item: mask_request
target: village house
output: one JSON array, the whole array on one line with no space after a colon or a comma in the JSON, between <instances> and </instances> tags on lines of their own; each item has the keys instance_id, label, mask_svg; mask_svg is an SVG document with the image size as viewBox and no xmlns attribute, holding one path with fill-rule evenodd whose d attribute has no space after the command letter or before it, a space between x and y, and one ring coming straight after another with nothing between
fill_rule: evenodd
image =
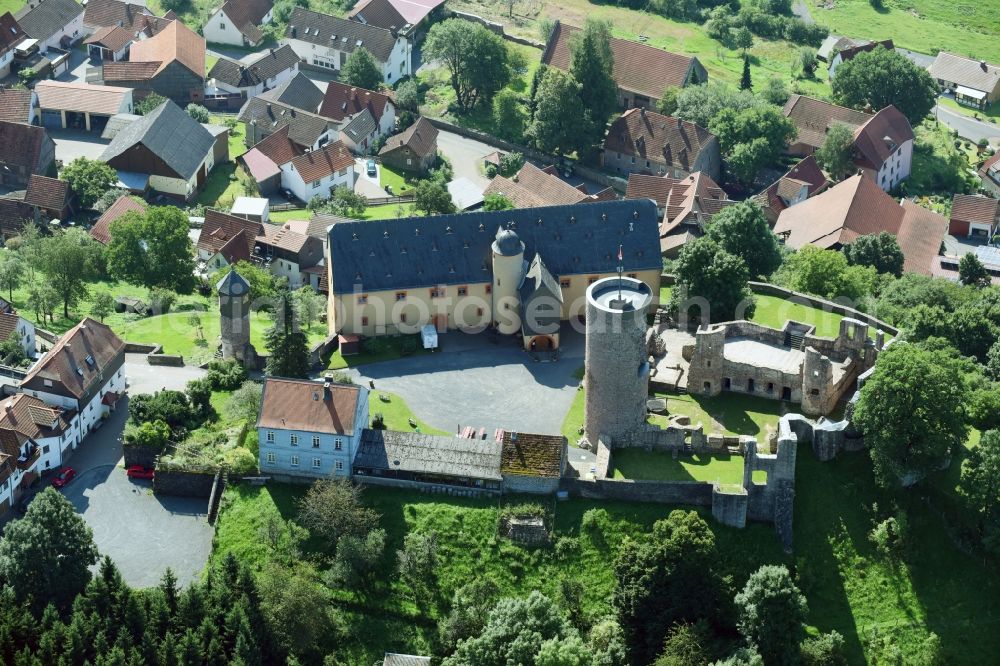
<instances>
[{"instance_id":1,"label":"village house","mask_svg":"<svg viewBox=\"0 0 1000 666\"><path fill-rule=\"evenodd\" d=\"M259 444L260 472L280 480L286 478L319 478L350 477L355 455L359 449L363 431L368 426L369 390L363 386L338 384L327 378L322 382L267 377L264 384L259 415L256 425Z\"/></svg>"},{"instance_id":2,"label":"village house","mask_svg":"<svg viewBox=\"0 0 1000 666\"><path fill-rule=\"evenodd\" d=\"M943 91L952 93L957 103L974 108L983 109L1000 99L1000 66L988 63L984 60L978 60L943 51L938 54L928 70Z\"/></svg>"},{"instance_id":3,"label":"village house","mask_svg":"<svg viewBox=\"0 0 1000 666\"><path fill-rule=\"evenodd\" d=\"M869 176L884 190L889 191L907 178L911 171L914 136L913 130L905 116L891 105L882 109L873 115L839 106L823 101L799 95L791 95L782 112L796 125L797 135L787 150L789 154L803 157L813 154L823 143L830 128L837 123L844 124L853 132L852 159L857 170Z\"/></svg>"},{"instance_id":4,"label":"village house","mask_svg":"<svg viewBox=\"0 0 1000 666\"><path fill-rule=\"evenodd\" d=\"M26 188L31 175L55 175L55 144L43 128L26 124L0 121L0 145L4 148L0 153L0 187L17 190Z\"/></svg>"},{"instance_id":5,"label":"village house","mask_svg":"<svg viewBox=\"0 0 1000 666\"><path fill-rule=\"evenodd\" d=\"M754 198L764 213L769 225L774 226L778 217L782 211L807 199L825 190L829 183L814 156L811 155L802 159L785 174Z\"/></svg>"},{"instance_id":6,"label":"village house","mask_svg":"<svg viewBox=\"0 0 1000 666\"><path fill-rule=\"evenodd\" d=\"M329 197L333 187L343 186L353 189L355 181L355 160L344 144L338 141L327 143L317 150L304 149L289 138L290 128L286 125L240 157L239 161L258 184L258 190L263 194L273 192L279 187L289 191L301 201L308 203L314 196Z\"/></svg>"},{"instance_id":7,"label":"village house","mask_svg":"<svg viewBox=\"0 0 1000 666\"><path fill-rule=\"evenodd\" d=\"M992 196L996 197L1000 197L1000 153L999 151L983 163L978 172L981 186L983 190Z\"/></svg>"},{"instance_id":8,"label":"village house","mask_svg":"<svg viewBox=\"0 0 1000 666\"><path fill-rule=\"evenodd\" d=\"M135 197L128 195L123 195L104 211L91 228L89 233L92 238L103 245L107 245L111 241L110 228L111 224L131 212L141 215L145 213L147 205Z\"/></svg>"},{"instance_id":9,"label":"village house","mask_svg":"<svg viewBox=\"0 0 1000 666\"><path fill-rule=\"evenodd\" d=\"M38 124L38 100L35 91L18 88L0 88L0 121L25 124Z\"/></svg>"},{"instance_id":10,"label":"village house","mask_svg":"<svg viewBox=\"0 0 1000 666\"><path fill-rule=\"evenodd\" d=\"M610 44L613 55L613 77L618 87L620 107L624 109L635 107L653 109L668 88L700 84L708 82L708 73L697 58L673 53L637 42L611 37ZM557 21L542 56L542 63L566 71L570 70L571 58L570 43L574 34L578 33L581 29Z\"/></svg>"},{"instance_id":11,"label":"village house","mask_svg":"<svg viewBox=\"0 0 1000 666\"><path fill-rule=\"evenodd\" d=\"M989 242L997 232L1000 221L1000 200L980 195L955 194L953 198L948 233L954 236L970 238L977 235L985 241Z\"/></svg>"},{"instance_id":12,"label":"village house","mask_svg":"<svg viewBox=\"0 0 1000 666\"><path fill-rule=\"evenodd\" d=\"M289 80L275 88L247 100L237 118L245 126L245 143L248 148L253 147L267 137L287 126L289 138L302 148L316 150L337 137L339 124L334 120L320 116L318 112L324 98L323 92L300 71Z\"/></svg>"},{"instance_id":13,"label":"village house","mask_svg":"<svg viewBox=\"0 0 1000 666\"><path fill-rule=\"evenodd\" d=\"M28 38L24 31L10 12L6 12L0 15L0 78L4 78L11 73L11 65L13 61L15 52L15 47L23 41Z\"/></svg>"},{"instance_id":14,"label":"village house","mask_svg":"<svg viewBox=\"0 0 1000 666\"><path fill-rule=\"evenodd\" d=\"M14 15L18 24L28 38L35 40L39 53L44 53L50 49L67 49L74 45L83 37L84 31L83 23L84 7L73 0L31 0Z\"/></svg>"},{"instance_id":15,"label":"village house","mask_svg":"<svg viewBox=\"0 0 1000 666\"><path fill-rule=\"evenodd\" d=\"M449 436L430 435L417 432L404 432L374 429L365 429L353 463L353 472L358 481L366 483L407 487L438 486L472 488L492 492L500 492L503 479L500 472L501 444L494 440L479 440Z\"/></svg>"},{"instance_id":16,"label":"village house","mask_svg":"<svg viewBox=\"0 0 1000 666\"><path fill-rule=\"evenodd\" d=\"M400 79L413 73L411 67L411 45L400 33L378 27L327 15L296 6L289 17L285 40L305 63L313 67L335 72L339 72L353 52L362 47L370 52L383 74L383 81L391 86Z\"/></svg>"},{"instance_id":17,"label":"village house","mask_svg":"<svg viewBox=\"0 0 1000 666\"><path fill-rule=\"evenodd\" d=\"M898 203L866 175L858 174L803 202L782 211L773 230L790 248L798 249L808 244L838 251L861 236L886 232L895 236L904 256L904 271L930 276L934 258L938 255L948 229L948 221L943 217L908 200Z\"/></svg>"},{"instance_id":18,"label":"village house","mask_svg":"<svg viewBox=\"0 0 1000 666\"><path fill-rule=\"evenodd\" d=\"M95 85L75 82L41 81L34 86L37 95L42 125L48 129L75 129L98 133L103 132L110 118L118 113L133 113L133 91L129 88Z\"/></svg>"},{"instance_id":19,"label":"village house","mask_svg":"<svg viewBox=\"0 0 1000 666\"><path fill-rule=\"evenodd\" d=\"M317 238L296 232L279 225L267 224L208 208L205 212L205 220L196 245L199 260L204 264L206 271L213 272L239 261L249 261L277 276L287 278L290 288L296 289L305 284L311 284L311 274L308 270L323 262L323 242Z\"/></svg>"},{"instance_id":20,"label":"village house","mask_svg":"<svg viewBox=\"0 0 1000 666\"><path fill-rule=\"evenodd\" d=\"M576 205L341 223L331 225L326 263L331 271L328 319L330 333L373 336L417 332L430 323L440 330L480 331L491 327L503 335L523 334L522 313L528 313L520 288L536 256L544 258L544 275L538 274L556 293L546 301L551 308L558 301L558 321L544 331L533 329L523 338L527 349L550 349L558 345L558 323L583 315L586 288L598 279L617 274L621 247L623 272L650 285L653 294L658 294L662 261L657 251L658 217L653 202L617 200Z\"/></svg>"},{"instance_id":21,"label":"village house","mask_svg":"<svg viewBox=\"0 0 1000 666\"><path fill-rule=\"evenodd\" d=\"M389 138L379 152L380 161L392 168L410 172L425 173L433 166L437 158L437 139L439 131L431 122L424 117L420 117L412 125L402 132Z\"/></svg>"},{"instance_id":22,"label":"village house","mask_svg":"<svg viewBox=\"0 0 1000 666\"><path fill-rule=\"evenodd\" d=\"M39 467L41 448L26 435L12 429L0 429L0 515L4 514L21 499L25 492L40 476Z\"/></svg>"},{"instance_id":23,"label":"village house","mask_svg":"<svg viewBox=\"0 0 1000 666\"><path fill-rule=\"evenodd\" d=\"M299 72L299 59L290 46L285 45L276 49L269 49L247 64L225 58L219 58L208 74L206 92L240 93L248 98L254 97L283 84L296 76Z\"/></svg>"},{"instance_id":24,"label":"village house","mask_svg":"<svg viewBox=\"0 0 1000 666\"><path fill-rule=\"evenodd\" d=\"M228 0L209 16L203 27L203 34L208 42L244 47L248 46L253 47L257 46L265 39L262 27L273 20L273 0Z\"/></svg>"},{"instance_id":25,"label":"village house","mask_svg":"<svg viewBox=\"0 0 1000 666\"><path fill-rule=\"evenodd\" d=\"M605 200L612 200L617 198L612 188L608 188L595 195L588 194L585 185L575 187L560 178L554 166L540 168L526 162L514 176L507 178L498 174L491 181L483 193L484 197L491 194L500 194L507 198L515 208L530 208L572 204Z\"/></svg>"},{"instance_id":26,"label":"village house","mask_svg":"<svg viewBox=\"0 0 1000 666\"><path fill-rule=\"evenodd\" d=\"M396 107L391 97L387 94L350 86L336 81L331 81L327 85L322 101L318 110L320 116L336 121L339 125L339 138L353 153L366 154L379 138L390 134L394 131L396 123Z\"/></svg>"},{"instance_id":27,"label":"village house","mask_svg":"<svg viewBox=\"0 0 1000 666\"><path fill-rule=\"evenodd\" d=\"M0 311L0 342L15 338L23 351L26 358L33 359L37 358L36 336L35 327L33 323L13 311Z\"/></svg>"},{"instance_id":28,"label":"village house","mask_svg":"<svg viewBox=\"0 0 1000 666\"><path fill-rule=\"evenodd\" d=\"M720 147L717 138L707 130L687 121L667 116L641 108L628 110L612 123L604 143L603 163L606 168L620 174L643 173L668 176L679 179L699 171L704 172L714 179L718 179L721 165Z\"/></svg>"},{"instance_id":29,"label":"village house","mask_svg":"<svg viewBox=\"0 0 1000 666\"><path fill-rule=\"evenodd\" d=\"M134 4L119 0L89 0L86 4L83 19L83 25L86 33L95 33L104 28L121 27L133 36L147 27L147 17L153 16L150 11L144 4Z\"/></svg>"},{"instance_id":30,"label":"village house","mask_svg":"<svg viewBox=\"0 0 1000 666\"><path fill-rule=\"evenodd\" d=\"M131 45L128 60L117 62L108 61L103 64L101 77L104 84L135 89L136 103L153 91L183 107L189 103L202 101L204 97L206 51L205 39L187 27L180 20L169 20L152 36L135 42Z\"/></svg>"},{"instance_id":31,"label":"village house","mask_svg":"<svg viewBox=\"0 0 1000 666\"><path fill-rule=\"evenodd\" d=\"M87 434L97 427L98 422L114 409L127 384L123 368L125 353L125 344L108 326L88 317L64 334L54 346L29 372L20 385L20 392L42 401L49 406L62 409L70 427L67 433L68 447L63 448L63 455L70 445L74 450Z\"/></svg>"},{"instance_id":32,"label":"village house","mask_svg":"<svg viewBox=\"0 0 1000 666\"><path fill-rule=\"evenodd\" d=\"M682 179L665 176L654 176L646 174L630 174L625 195L625 199L645 199L654 201L661 220L659 224L660 253L669 258L675 257L686 242L701 235L705 227L718 212L730 205L738 203L729 199L727 194L713 179L703 172L696 172Z\"/></svg>"},{"instance_id":33,"label":"village house","mask_svg":"<svg viewBox=\"0 0 1000 666\"><path fill-rule=\"evenodd\" d=\"M118 171L120 181L131 191L141 195L151 190L187 201L193 199L204 183L215 164L215 140L211 133L175 104L168 100L151 112L119 130L100 158Z\"/></svg>"},{"instance_id":34,"label":"village house","mask_svg":"<svg viewBox=\"0 0 1000 666\"><path fill-rule=\"evenodd\" d=\"M861 53L869 52L879 47L891 50L895 48L892 40L888 39L877 42L873 42L866 40L838 49L835 48L834 53L829 62L828 71L829 78L833 80L837 68L843 63L852 59Z\"/></svg>"},{"instance_id":35,"label":"village house","mask_svg":"<svg viewBox=\"0 0 1000 666\"><path fill-rule=\"evenodd\" d=\"M413 44L420 42L434 19L443 13L437 9L444 5L444 0L360 0L347 15L349 19L393 31L398 31Z\"/></svg>"},{"instance_id":36,"label":"village house","mask_svg":"<svg viewBox=\"0 0 1000 666\"><path fill-rule=\"evenodd\" d=\"M0 432L12 431L23 437L27 437L29 441L38 450L38 461L37 472L42 473L60 467L66 458L66 453L72 444L72 426L71 421L76 415L74 411L48 405L40 399L22 393L18 393L3 400L0 406Z\"/></svg>"},{"instance_id":37,"label":"village house","mask_svg":"<svg viewBox=\"0 0 1000 666\"><path fill-rule=\"evenodd\" d=\"M135 34L117 24L98 29L84 41L91 59L101 61L118 61L127 60L130 48L135 39Z\"/></svg>"},{"instance_id":38,"label":"village house","mask_svg":"<svg viewBox=\"0 0 1000 666\"><path fill-rule=\"evenodd\" d=\"M4 241L21 234L26 223L34 220L34 211L30 205L24 203L20 192L15 192L4 196L0 196L0 233Z\"/></svg>"},{"instance_id":39,"label":"village house","mask_svg":"<svg viewBox=\"0 0 1000 666\"><path fill-rule=\"evenodd\" d=\"M32 206L34 210L34 219L36 223L47 222L54 220L68 221L71 217L73 212L73 197L72 192L67 181L40 175L32 175L29 180L24 199L25 204Z\"/></svg>"},{"instance_id":40,"label":"village house","mask_svg":"<svg viewBox=\"0 0 1000 666\"><path fill-rule=\"evenodd\" d=\"M1000 249L989 245L979 245L971 252L983 265L989 275L990 283L995 286L1000 286ZM943 255L935 258L935 262L932 267L932 276L945 278L956 282L960 281L959 265L962 257L956 255Z\"/></svg>"}]
</instances>

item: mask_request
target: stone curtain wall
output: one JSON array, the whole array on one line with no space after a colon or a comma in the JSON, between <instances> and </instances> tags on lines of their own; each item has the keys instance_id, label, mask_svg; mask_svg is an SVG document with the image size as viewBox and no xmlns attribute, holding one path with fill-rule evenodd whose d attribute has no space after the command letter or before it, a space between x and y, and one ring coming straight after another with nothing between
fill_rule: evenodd
<instances>
[{"instance_id":1,"label":"stone curtain wall","mask_svg":"<svg viewBox=\"0 0 1000 666\"><path fill-rule=\"evenodd\" d=\"M202 497L207 500L210 496L215 477L214 471L205 473L165 470L157 470L153 480L153 486L154 494L167 496Z\"/></svg>"},{"instance_id":2,"label":"stone curtain wall","mask_svg":"<svg viewBox=\"0 0 1000 666\"><path fill-rule=\"evenodd\" d=\"M558 490L560 481L559 477L545 477L502 473L504 492L522 493L546 495L554 494Z\"/></svg>"},{"instance_id":3,"label":"stone curtain wall","mask_svg":"<svg viewBox=\"0 0 1000 666\"><path fill-rule=\"evenodd\" d=\"M158 457L161 452L157 449L149 447L129 446L123 446L124 458L124 463L126 467L137 465L147 468L154 468Z\"/></svg>"},{"instance_id":4,"label":"stone curtain wall","mask_svg":"<svg viewBox=\"0 0 1000 666\"><path fill-rule=\"evenodd\" d=\"M593 480L577 478L564 478L561 488L576 496L591 499L601 499L621 501L630 501L701 506L711 506L713 484L708 482L688 481L638 481L622 479L599 479Z\"/></svg>"}]
</instances>

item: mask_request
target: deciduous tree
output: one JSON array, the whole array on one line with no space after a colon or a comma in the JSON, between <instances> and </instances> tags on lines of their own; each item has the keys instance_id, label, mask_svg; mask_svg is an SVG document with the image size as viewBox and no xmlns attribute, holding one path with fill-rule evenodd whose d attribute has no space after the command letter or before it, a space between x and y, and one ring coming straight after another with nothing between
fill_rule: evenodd
<instances>
[{"instance_id":1,"label":"deciduous tree","mask_svg":"<svg viewBox=\"0 0 1000 666\"><path fill-rule=\"evenodd\" d=\"M850 265L870 266L880 273L885 273L898 277L902 275L904 261L904 257L895 236L886 232L875 234L862 235L843 247L843 251Z\"/></svg>"},{"instance_id":2,"label":"deciduous tree","mask_svg":"<svg viewBox=\"0 0 1000 666\"><path fill-rule=\"evenodd\" d=\"M554 68L547 68L541 80L535 97L536 107L533 121L528 131L535 144L541 151L561 155L581 149L585 145L586 137L590 135L587 126L589 120L582 102L582 88L574 79L561 70Z\"/></svg>"},{"instance_id":3,"label":"deciduous tree","mask_svg":"<svg viewBox=\"0 0 1000 666\"><path fill-rule=\"evenodd\" d=\"M90 314L98 318L103 323L106 317L113 312L115 303L114 298L108 291L99 291L94 295L91 306Z\"/></svg>"},{"instance_id":4,"label":"deciduous tree","mask_svg":"<svg viewBox=\"0 0 1000 666\"><path fill-rule=\"evenodd\" d=\"M751 276L756 277L767 277L780 266L782 259L780 247L776 236L772 233L760 207L750 200L727 207L714 216L708 226L706 235L717 243L726 251L743 259Z\"/></svg>"},{"instance_id":5,"label":"deciduous tree","mask_svg":"<svg viewBox=\"0 0 1000 666\"><path fill-rule=\"evenodd\" d=\"M6 289L8 292L8 300L13 300L13 290L19 287L23 281L25 276L25 265L18 254L11 252L4 252L0 261L0 289Z\"/></svg>"},{"instance_id":6,"label":"deciduous tree","mask_svg":"<svg viewBox=\"0 0 1000 666\"><path fill-rule=\"evenodd\" d=\"M460 112L468 113L481 101L489 102L495 93L505 86L510 79L511 73L509 68L507 47L501 38L480 24L458 19L450 19L433 25L429 31L423 47L423 55L428 61L437 60L442 61L448 70L452 87L456 95L456 103Z\"/></svg>"},{"instance_id":7,"label":"deciduous tree","mask_svg":"<svg viewBox=\"0 0 1000 666\"><path fill-rule=\"evenodd\" d=\"M331 549L335 549L340 539L346 535L363 536L378 524L379 514L361 503L361 488L347 479L331 479L314 482L298 505L300 523L325 540Z\"/></svg>"},{"instance_id":8,"label":"deciduous tree","mask_svg":"<svg viewBox=\"0 0 1000 666\"><path fill-rule=\"evenodd\" d=\"M108 270L115 278L149 288L165 288L184 294L192 293L196 283L194 272L194 253L189 234L189 222L183 210L172 206L150 207L144 214L131 212L111 224L110 231L111 238L106 251Z\"/></svg>"},{"instance_id":9,"label":"deciduous tree","mask_svg":"<svg viewBox=\"0 0 1000 666\"><path fill-rule=\"evenodd\" d=\"M854 416L854 424L861 430L870 449L876 479L882 486L911 485L946 464L956 447L966 440L967 428L964 413L967 391L959 363L952 354L913 343L892 345L880 354L873 375L864 383Z\"/></svg>"},{"instance_id":10,"label":"deciduous tree","mask_svg":"<svg viewBox=\"0 0 1000 666\"><path fill-rule=\"evenodd\" d=\"M756 648L766 664L791 665L799 663L800 644L805 636L804 626L807 610L806 600L792 580L786 567L779 565L764 565L752 574L741 592L736 595L737 623L740 632L749 643Z\"/></svg>"},{"instance_id":11,"label":"deciduous tree","mask_svg":"<svg viewBox=\"0 0 1000 666\"><path fill-rule=\"evenodd\" d=\"M672 291L671 310L681 310L680 314L684 317L685 299L704 299L699 308L701 318L709 318L712 322L732 320L740 311L748 319L752 317L755 305L752 293L748 286L748 270L743 259L724 250L711 238L703 237L684 244L679 257L676 270L678 287Z\"/></svg>"},{"instance_id":12,"label":"deciduous tree","mask_svg":"<svg viewBox=\"0 0 1000 666\"><path fill-rule=\"evenodd\" d=\"M501 193L495 192L486 195L484 199L483 210L486 211L501 211L515 208L513 202L507 197Z\"/></svg>"},{"instance_id":13,"label":"deciduous tree","mask_svg":"<svg viewBox=\"0 0 1000 666\"><path fill-rule=\"evenodd\" d=\"M976 287L983 287L989 284L991 278L990 274L983 263L975 254L970 252L962 256L959 262L959 279L962 284L967 285L972 285Z\"/></svg>"},{"instance_id":14,"label":"deciduous tree","mask_svg":"<svg viewBox=\"0 0 1000 666\"><path fill-rule=\"evenodd\" d=\"M895 106L909 121L914 126L918 125L934 106L938 92L937 85L926 69L914 63L902 53L880 46L870 51L859 54L838 67L832 83L833 98L839 104L861 110L868 106L877 111L891 105Z\"/></svg>"},{"instance_id":15,"label":"deciduous tree","mask_svg":"<svg viewBox=\"0 0 1000 666\"><path fill-rule=\"evenodd\" d=\"M498 136L508 141L519 142L523 140L526 124L526 116L517 93L512 90L505 88L497 93L493 100L492 109L493 126Z\"/></svg>"},{"instance_id":16,"label":"deciduous tree","mask_svg":"<svg viewBox=\"0 0 1000 666\"><path fill-rule=\"evenodd\" d=\"M421 180L415 188L415 208L427 215L436 214L447 214L456 212L455 205L445 185L437 180Z\"/></svg>"},{"instance_id":17,"label":"deciduous tree","mask_svg":"<svg viewBox=\"0 0 1000 666\"><path fill-rule=\"evenodd\" d=\"M764 101L754 96L751 92L732 88L723 84L702 84L694 86L685 87L678 91L676 99L677 105L675 116L693 123L707 129L713 118L725 108L737 112L764 105ZM729 10L725 6L717 9Z\"/></svg>"},{"instance_id":18,"label":"deciduous tree","mask_svg":"<svg viewBox=\"0 0 1000 666\"><path fill-rule=\"evenodd\" d=\"M383 75L371 52L363 46L351 53L344 64L341 71L341 79L349 85L370 90L378 90L383 81Z\"/></svg>"},{"instance_id":19,"label":"deciduous tree","mask_svg":"<svg viewBox=\"0 0 1000 666\"><path fill-rule=\"evenodd\" d=\"M608 119L618 106L617 85L613 76L614 56L610 46L611 26L609 22L588 17L582 30L574 35L570 44L571 57L570 74L587 94L582 98L590 117L590 126L596 134L591 140L598 142L603 135Z\"/></svg>"},{"instance_id":20,"label":"deciduous tree","mask_svg":"<svg viewBox=\"0 0 1000 666\"><path fill-rule=\"evenodd\" d=\"M852 155L854 140L852 130L846 124L837 122L829 128L822 144L815 154L816 160L830 175L834 181L838 181L849 172L853 164Z\"/></svg>"},{"instance_id":21,"label":"deciduous tree","mask_svg":"<svg viewBox=\"0 0 1000 666\"><path fill-rule=\"evenodd\" d=\"M968 511L974 519L980 540L988 550L994 553L1000 552L1000 430L990 430L982 434L979 446L972 448L962 466L958 490Z\"/></svg>"},{"instance_id":22,"label":"deciduous tree","mask_svg":"<svg viewBox=\"0 0 1000 666\"><path fill-rule=\"evenodd\" d=\"M69 316L69 308L87 296L86 281L96 276L96 265L102 248L81 229L69 229L54 234L41 240L39 251L40 268L61 299L65 318Z\"/></svg>"},{"instance_id":23,"label":"deciduous tree","mask_svg":"<svg viewBox=\"0 0 1000 666\"><path fill-rule=\"evenodd\" d=\"M107 191L117 183L118 176L115 170L104 162L83 157L78 157L65 166L60 174L61 178L69 183L70 188L83 208L89 208Z\"/></svg>"}]
</instances>

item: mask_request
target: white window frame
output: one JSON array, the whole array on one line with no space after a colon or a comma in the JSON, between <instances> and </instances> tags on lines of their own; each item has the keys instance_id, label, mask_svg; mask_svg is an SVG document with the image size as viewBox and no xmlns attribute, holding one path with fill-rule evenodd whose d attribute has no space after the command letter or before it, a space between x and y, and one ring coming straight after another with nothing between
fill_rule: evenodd
<instances>
[{"instance_id":1,"label":"white window frame","mask_svg":"<svg viewBox=\"0 0 1000 666\"><path fill-rule=\"evenodd\" d=\"M343 441L339 438L335 440L335 450L338 451L342 451L343 447Z\"/></svg>"},{"instance_id":2,"label":"white window frame","mask_svg":"<svg viewBox=\"0 0 1000 666\"><path fill-rule=\"evenodd\" d=\"M299 465L299 456L293 454L290 458L290 465L293 467L298 467Z\"/></svg>"},{"instance_id":3,"label":"white window frame","mask_svg":"<svg viewBox=\"0 0 1000 666\"><path fill-rule=\"evenodd\" d=\"M299 438L297 433L293 433L291 434L290 435L290 443L293 447L298 445Z\"/></svg>"},{"instance_id":4,"label":"white window frame","mask_svg":"<svg viewBox=\"0 0 1000 666\"><path fill-rule=\"evenodd\" d=\"M266 462L269 464L275 464L276 460L276 457L274 452L267 452L266 457Z\"/></svg>"},{"instance_id":5,"label":"white window frame","mask_svg":"<svg viewBox=\"0 0 1000 666\"><path fill-rule=\"evenodd\" d=\"M267 431L266 434L266 441L270 443L274 443L274 432L272 431Z\"/></svg>"},{"instance_id":6,"label":"white window frame","mask_svg":"<svg viewBox=\"0 0 1000 666\"><path fill-rule=\"evenodd\" d=\"M322 462L320 458L315 458L315 456L312 460L312 468L315 469L320 469L321 467Z\"/></svg>"}]
</instances>

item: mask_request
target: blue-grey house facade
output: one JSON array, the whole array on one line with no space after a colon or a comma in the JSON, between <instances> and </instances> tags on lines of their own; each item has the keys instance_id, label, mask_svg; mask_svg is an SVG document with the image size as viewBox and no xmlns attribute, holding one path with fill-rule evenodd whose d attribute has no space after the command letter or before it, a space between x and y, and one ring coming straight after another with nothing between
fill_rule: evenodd
<instances>
[{"instance_id":1,"label":"blue-grey house facade","mask_svg":"<svg viewBox=\"0 0 1000 666\"><path fill-rule=\"evenodd\" d=\"M322 381L284 379L270 377L265 381L257 424L260 473L282 479L315 479L351 476L352 462L359 446L362 430L368 425L369 390L361 386L338 384L326 379Z\"/></svg>"}]
</instances>

